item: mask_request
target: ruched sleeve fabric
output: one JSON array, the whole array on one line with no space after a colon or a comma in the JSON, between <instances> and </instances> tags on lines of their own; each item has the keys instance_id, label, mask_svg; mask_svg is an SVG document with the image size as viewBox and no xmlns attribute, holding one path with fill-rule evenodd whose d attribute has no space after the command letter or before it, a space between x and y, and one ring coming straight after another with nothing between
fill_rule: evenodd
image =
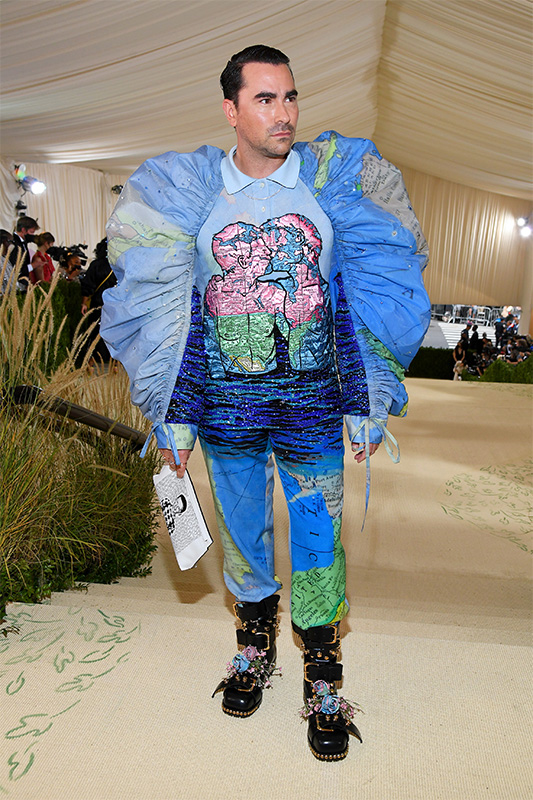
<instances>
[{"instance_id":1,"label":"ruched sleeve fabric","mask_svg":"<svg viewBox=\"0 0 533 800\"><path fill-rule=\"evenodd\" d=\"M366 372L370 406L369 417L385 422L389 413L402 415L406 411L407 395L402 384L403 374L420 346L430 321L430 302L424 287L422 274L427 262L427 244L410 203L400 171L381 156L370 140L345 138L332 130L320 135L314 142L294 145L302 159L300 175L331 220L335 234L335 259L330 280L333 302L340 295L333 283L340 278ZM361 418L346 419L351 434L358 426ZM380 441L381 435L376 428L371 440Z\"/></svg>"},{"instance_id":2,"label":"ruched sleeve fabric","mask_svg":"<svg viewBox=\"0 0 533 800\"><path fill-rule=\"evenodd\" d=\"M129 375L132 400L152 422L158 424L163 422L180 367L190 327L191 302L194 279L196 237L222 187L220 164L224 152L212 147L203 147L193 153L181 154L170 152L146 161L128 180L107 226L109 258L117 278L117 286L104 292L101 332L113 358L120 360Z\"/></svg>"}]
</instances>

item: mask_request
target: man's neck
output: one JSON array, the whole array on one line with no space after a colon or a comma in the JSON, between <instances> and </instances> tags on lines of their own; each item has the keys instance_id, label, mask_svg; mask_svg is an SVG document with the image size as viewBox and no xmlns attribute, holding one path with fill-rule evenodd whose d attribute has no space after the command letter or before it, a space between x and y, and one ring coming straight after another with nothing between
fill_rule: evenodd
<instances>
[{"instance_id":1,"label":"man's neck","mask_svg":"<svg viewBox=\"0 0 533 800\"><path fill-rule=\"evenodd\" d=\"M242 152L242 148L236 150L233 157L234 163L238 170L249 177L256 179L265 178L272 174L285 163L290 151L285 156L272 158L263 156L254 157Z\"/></svg>"}]
</instances>

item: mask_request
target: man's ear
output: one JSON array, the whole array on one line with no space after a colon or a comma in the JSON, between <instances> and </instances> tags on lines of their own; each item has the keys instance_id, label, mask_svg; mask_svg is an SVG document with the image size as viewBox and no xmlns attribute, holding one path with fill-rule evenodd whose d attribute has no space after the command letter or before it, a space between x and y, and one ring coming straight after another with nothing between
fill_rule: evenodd
<instances>
[{"instance_id":1,"label":"man's ear","mask_svg":"<svg viewBox=\"0 0 533 800\"><path fill-rule=\"evenodd\" d=\"M234 102L227 98L223 100L223 110L227 119L229 123L232 127L236 127L236 111Z\"/></svg>"}]
</instances>

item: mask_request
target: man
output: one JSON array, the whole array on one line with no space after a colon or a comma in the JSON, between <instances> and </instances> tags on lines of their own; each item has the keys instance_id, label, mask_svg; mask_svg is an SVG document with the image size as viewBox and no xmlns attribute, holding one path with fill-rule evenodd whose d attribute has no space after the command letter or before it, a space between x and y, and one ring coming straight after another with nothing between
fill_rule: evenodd
<instances>
[{"instance_id":1,"label":"man","mask_svg":"<svg viewBox=\"0 0 533 800\"><path fill-rule=\"evenodd\" d=\"M496 348L501 349L505 328L505 324L500 315L495 321L494 325L495 327L495 344Z\"/></svg>"},{"instance_id":2,"label":"man","mask_svg":"<svg viewBox=\"0 0 533 800\"><path fill-rule=\"evenodd\" d=\"M291 617L304 646L304 715L309 719L308 742L315 757L331 762L346 757L349 735L361 736L351 720L356 708L337 695L335 685L340 679L338 622L347 614L344 552L340 539L343 492L343 415L357 462L368 461L386 432L387 413L404 414L407 398L401 379L429 324L430 306L421 280L425 243L397 170L381 158L372 143L327 132L312 143L294 144L298 113L297 93L287 57L279 51L259 44L234 55L222 73L223 110L238 139L229 155L209 146L190 154L168 153L145 163L127 183L108 226L110 260L114 262L119 286L105 293L101 331L113 356L124 363L131 377L132 398L152 421L162 455L181 477L198 434L209 472L224 552L224 579L236 599L235 611L242 624L236 639L245 648L214 692L223 691L222 711L243 718L257 711L275 664L277 607L281 585L275 573L272 501L274 456L289 508L292 564Z\"/></svg>"},{"instance_id":3,"label":"man","mask_svg":"<svg viewBox=\"0 0 533 800\"><path fill-rule=\"evenodd\" d=\"M18 275L17 280L18 286L22 291L26 291L29 283L29 272L30 256L28 248L28 242L32 241L35 234L39 227L38 222L34 219L28 216L20 216L17 221L15 233L13 233L13 248L10 253L8 259L9 265L6 270L4 278L4 285L9 279L9 277L17 266L17 263L20 258Z\"/></svg>"},{"instance_id":4,"label":"man","mask_svg":"<svg viewBox=\"0 0 533 800\"><path fill-rule=\"evenodd\" d=\"M479 344L479 340L478 327L475 323L472 327L469 342L469 348L477 353L480 351Z\"/></svg>"}]
</instances>

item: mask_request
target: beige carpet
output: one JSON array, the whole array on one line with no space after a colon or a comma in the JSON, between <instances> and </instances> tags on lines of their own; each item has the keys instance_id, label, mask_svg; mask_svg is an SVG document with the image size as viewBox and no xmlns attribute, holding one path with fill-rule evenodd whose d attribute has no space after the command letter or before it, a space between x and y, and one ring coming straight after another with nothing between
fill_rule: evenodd
<instances>
[{"instance_id":1,"label":"beige carpet","mask_svg":"<svg viewBox=\"0 0 533 800\"><path fill-rule=\"evenodd\" d=\"M220 578L221 551L217 541L195 569L181 574L164 531L151 577L125 580L114 586L91 586L88 593L63 593L42 607L12 605L8 611L21 632L0 641L1 720L0 795L15 800L163 800L236 798L347 800L531 800L533 794L531 731L532 712L531 607L531 526L527 521L531 450L531 390L525 387L410 380L412 405L409 417L392 425L402 447L402 464L393 467L382 452L373 459L371 504L365 529L361 534L363 469L353 464L347 465L345 529L352 611L344 626L345 695L361 704L366 713L357 719L365 744L353 741L348 758L340 764L321 764L307 750L304 724L296 716L301 698L301 657L290 631L287 591L283 595L279 661L284 671L253 718L238 721L220 713L220 700L209 697L234 652L231 601ZM191 472L213 533L213 513L201 458L195 452ZM286 514L278 493L279 571L287 581Z\"/></svg>"}]
</instances>

